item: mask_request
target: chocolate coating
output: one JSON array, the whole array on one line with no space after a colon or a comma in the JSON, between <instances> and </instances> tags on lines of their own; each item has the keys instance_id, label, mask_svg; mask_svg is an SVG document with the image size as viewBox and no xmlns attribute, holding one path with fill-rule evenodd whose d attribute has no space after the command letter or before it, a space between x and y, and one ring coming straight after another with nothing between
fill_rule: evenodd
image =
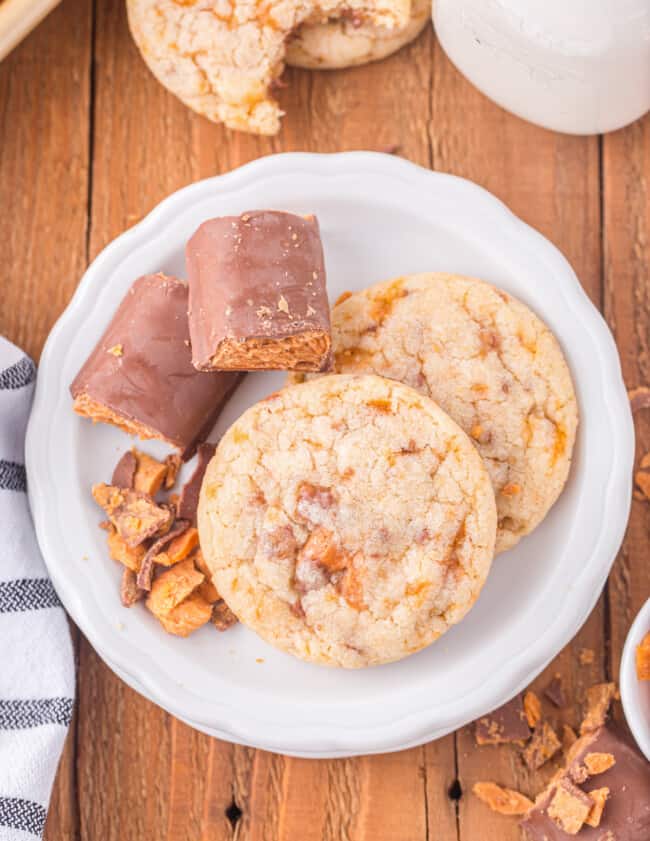
<instances>
[{"instance_id":1,"label":"chocolate coating","mask_svg":"<svg viewBox=\"0 0 650 841\"><path fill-rule=\"evenodd\" d=\"M71 393L76 402L87 399L107 409L116 416L114 421L118 426L122 420L142 437L158 437L178 448L186 459L191 455L199 442L207 436L227 398L238 382L240 375L233 373L199 373L192 367L187 316L188 286L177 278L157 274L144 276L136 280L125 296L103 335L71 385ZM96 419L111 421L103 416Z\"/></svg>"},{"instance_id":2,"label":"chocolate coating","mask_svg":"<svg viewBox=\"0 0 650 841\"><path fill-rule=\"evenodd\" d=\"M581 738L573 747L570 760L564 772L567 776L580 779L579 767L587 753L599 752L612 754L617 762L605 772L588 777L584 782L577 783L579 788L585 792L604 787L610 791L599 826L595 828L584 824L577 835L568 835L545 813L554 791L552 783L538 798L534 807L521 822L525 837L530 841L568 841L573 838L588 841L648 841L650 837L650 765L620 728L612 725L599 729Z\"/></svg>"},{"instance_id":3,"label":"chocolate coating","mask_svg":"<svg viewBox=\"0 0 650 841\"><path fill-rule=\"evenodd\" d=\"M197 465L191 477L183 487L180 496L177 507L178 517L185 519L196 525L197 511L201 488L204 476L208 466L216 450L216 445L209 443L204 443L198 446L197 455Z\"/></svg>"},{"instance_id":4,"label":"chocolate coating","mask_svg":"<svg viewBox=\"0 0 650 841\"><path fill-rule=\"evenodd\" d=\"M317 219L278 211L265 210L209 220L200 226L186 245L186 259L190 298L189 320L194 364L197 369L205 370L220 366L215 356L223 348L223 367L235 368L242 363L241 345L253 341L264 342L263 351L254 359L251 353L244 368L284 369L292 365L291 355L295 355L295 368L303 370L323 370L329 366L330 328L329 305L326 292L324 259ZM310 351L296 343L285 359L279 359L279 350L272 345L288 338L314 336L326 337L326 345L313 361L300 355ZM238 362L229 363L225 344L229 343Z\"/></svg>"},{"instance_id":5,"label":"chocolate coating","mask_svg":"<svg viewBox=\"0 0 650 841\"><path fill-rule=\"evenodd\" d=\"M495 744L513 742L522 742L528 739L531 733L524 710L522 696L520 693L504 705L477 720L475 724L475 736L477 744Z\"/></svg>"}]
</instances>

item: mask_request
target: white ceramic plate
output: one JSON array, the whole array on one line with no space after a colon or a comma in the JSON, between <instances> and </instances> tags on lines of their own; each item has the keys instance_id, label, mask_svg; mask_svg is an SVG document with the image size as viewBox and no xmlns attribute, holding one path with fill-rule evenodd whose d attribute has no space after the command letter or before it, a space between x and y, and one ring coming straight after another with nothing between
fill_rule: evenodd
<instances>
[{"instance_id":1,"label":"white ceramic plate","mask_svg":"<svg viewBox=\"0 0 650 841\"><path fill-rule=\"evenodd\" d=\"M424 170L399 159L372 153L329 155L288 154L262 159L231 173L191 185L168 198L145 219L106 248L88 269L71 303L51 333L43 353L27 441L27 463L30 498L39 541L57 591L70 614L102 657L135 689L198 728L230 740L301 756L332 756L393 750L439 737L499 705L525 686L574 635L597 600L621 541L630 509L633 427L615 345L607 327L582 290L568 263L550 243L515 217L490 194L465 180ZM493 282L525 301L552 327L562 344L575 378L581 409L581 423L570 482L543 525L512 551L498 558L478 603L465 620L428 649L396 664L350 672L308 665L272 649L241 625L221 635L208 626L186 640L168 636L142 606L125 610L118 599L119 569L107 556L104 535L96 526L103 516L89 495L92 483L108 479L118 455L131 442L118 430L79 419L72 412L68 386L132 281L141 274L158 270L184 276L183 244L203 219L263 206L317 214L322 228L331 298L398 274L434 270L473 274ZM249 374L221 417L215 435L252 403L283 383L283 374ZM165 450L151 443L144 448L155 454Z\"/></svg>"},{"instance_id":2,"label":"white ceramic plate","mask_svg":"<svg viewBox=\"0 0 650 841\"><path fill-rule=\"evenodd\" d=\"M648 599L639 612L628 633L622 655L620 670L620 686L621 698L626 719L639 747L650 762L650 681L639 681L636 675L636 666L635 662L636 648L644 637L650 630L650 599Z\"/></svg>"}]
</instances>

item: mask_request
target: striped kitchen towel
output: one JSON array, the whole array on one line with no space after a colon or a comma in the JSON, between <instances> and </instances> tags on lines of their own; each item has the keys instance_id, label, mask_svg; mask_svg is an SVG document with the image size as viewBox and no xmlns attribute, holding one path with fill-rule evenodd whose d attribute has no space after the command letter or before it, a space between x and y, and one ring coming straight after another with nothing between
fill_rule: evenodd
<instances>
[{"instance_id":1,"label":"striped kitchen towel","mask_svg":"<svg viewBox=\"0 0 650 841\"><path fill-rule=\"evenodd\" d=\"M66 617L46 572L35 536L27 499L24 460L24 440L36 373L34 363L13 345L0 338L0 841L25 841L42 835L53 782L74 705L74 669L73 652Z\"/></svg>"}]
</instances>

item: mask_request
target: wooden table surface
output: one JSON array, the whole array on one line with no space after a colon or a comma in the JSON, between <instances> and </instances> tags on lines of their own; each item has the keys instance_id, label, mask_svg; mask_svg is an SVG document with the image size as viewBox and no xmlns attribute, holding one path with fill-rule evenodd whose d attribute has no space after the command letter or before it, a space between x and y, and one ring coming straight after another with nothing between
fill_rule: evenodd
<instances>
[{"instance_id":1,"label":"wooden table surface","mask_svg":"<svg viewBox=\"0 0 650 841\"><path fill-rule=\"evenodd\" d=\"M605 137L568 137L534 127L501 110L468 84L448 61L430 29L418 41L383 63L343 72L287 72L281 99L287 113L281 133L274 140L230 133L187 110L152 78L129 37L123 0L67 0L0 65L0 193L3 216L0 239L0 332L38 358L45 337L71 296L89 260L172 191L199 178L226 171L261 155L288 150L328 151L397 147L397 153L425 166L467 177L490 190L564 251L594 303L601 309L616 337L628 387L650 383L650 117ZM130 690L107 668L77 631L78 705L55 786L46 832L48 841L162 840L317 841L517 841L516 821L491 813L469 792L476 779L489 779L535 794L550 772L527 773L517 753L509 748L475 748L469 727L429 745L394 754L329 761L298 760L231 745L194 732ZM542 688L559 671L571 697L579 701L586 687L603 678L617 678L624 636L637 610L650 593L650 568L647 561L650 505L636 499L625 541L606 589L581 632L534 684ZM650 412L636 417L639 454L650 449ZM574 726L580 718L577 702L561 715ZM593 664L581 665L580 649L595 651Z\"/></svg>"}]
</instances>

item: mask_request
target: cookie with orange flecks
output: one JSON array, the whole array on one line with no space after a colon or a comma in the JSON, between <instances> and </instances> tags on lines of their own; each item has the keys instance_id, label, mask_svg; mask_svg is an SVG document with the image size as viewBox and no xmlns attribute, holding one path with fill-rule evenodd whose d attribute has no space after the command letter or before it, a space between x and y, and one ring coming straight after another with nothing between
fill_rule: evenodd
<instances>
[{"instance_id":1,"label":"cookie with orange flecks","mask_svg":"<svg viewBox=\"0 0 650 841\"><path fill-rule=\"evenodd\" d=\"M578 422L577 403L571 375L558 343L551 331L529 308L500 289L480 280L443 273L423 273L380 283L340 299L332 310L332 346L336 373L373 373L404 382L432 399L458 423L473 440L486 465L494 486L498 514L497 553L513 546L541 522L561 492L568 477ZM306 378L304 374L290 376L292 383Z\"/></svg>"},{"instance_id":2,"label":"cookie with orange flecks","mask_svg":"<svg viewBox=\"0 0 650 841\"><path fill-rule=\"evenodd\" d=\"M147 65L159 81L191 108L216 122L222 122L229 128L265 135L278 133L282 111L272 95L272 88L282 75L287 42L300 25L307 22L315 23L352 14L365 23L395 34L409 25L411 0L252 0L127 0L128 19L132 35Z\"/></svg>"},{"instance_id":3,"label":"cookie with orange flecks","mask_svg":"<svg viewBox=\"0 0 650 841\"><path fill-rule=\"evenodd\" d=\"M218 591L239 619L270 643L304 660L353 668L394 661L427 646L465 615L477 598L489 570L494 549L496 512L492 487L481 458L464 432L431 400L400 383L373 376L334 375L284 389L247 410L224 435L205 474L199 502L198 521L202 551Z\"/></svg>"}]
</instances>

